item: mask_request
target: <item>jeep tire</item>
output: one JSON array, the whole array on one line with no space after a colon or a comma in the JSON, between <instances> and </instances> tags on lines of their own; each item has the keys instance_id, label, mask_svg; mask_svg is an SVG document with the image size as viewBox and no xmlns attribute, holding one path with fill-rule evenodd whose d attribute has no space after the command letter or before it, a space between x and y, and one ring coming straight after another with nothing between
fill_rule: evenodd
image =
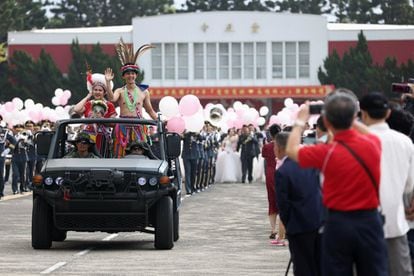
<instances>
[{"instance_id":1,"label":"jeep tire","mask_svg":"<svg viewBox=\"0 0 414 276\"><path fill-rule=\"evenodd\" d=\"M53 241L62 242L66 239L67 235L67 231L57 229L56 227L53 227L52 234L52 239Z\"/></svg>"},{"instance_id":2,"label":"jeep tire","mask_svg":"<svg viewBox=\"0 0 414 276\"><path fill-rule=\"evenodd\" d=\"M173 214L173 202L170 196L164 196L158 201L156 209L156 217L155 222L156 220L155 231L155 238L154 245L156 249L169 249L173 248L174 231Z\"/></svg>"},{"instance_id":3,"label":"jeep tire","mask_svg":"<svg viewBox=\"0 0 414 276\"><path fill-rule=\"evenodd\" d=\"M173 224L174 230L174 242L178 241L179 237L179 212L177 209L173 214L173 222L174 226Z\"/></svg>"},{"instance_id":4,"label":"jeep tire","mask_svg":"<svg viewBox=\"0 0 414 276\"><path fill-rule=\"evenodd\" d=\"M47 204L45 200L39 196L36 196L33 201L32 220L32 247L35 249L49 249L52 244L52 226L53 220L52 215L52 211L51 207Z\"/></svg>"}]
</instances>

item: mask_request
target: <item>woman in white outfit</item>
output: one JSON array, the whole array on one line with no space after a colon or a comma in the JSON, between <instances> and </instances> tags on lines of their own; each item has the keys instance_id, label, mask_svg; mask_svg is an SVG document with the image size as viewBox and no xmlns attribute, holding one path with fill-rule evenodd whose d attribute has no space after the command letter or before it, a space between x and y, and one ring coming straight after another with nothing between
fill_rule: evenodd
<instances>
[{"instance_id":1,"label":"woman in white outfit","mask_svg":"<svg viewBox=\"0 0 414 276\"><path fill-rule=\"evenodd\" d=\"M228 135L223 139L220 152L219 152L216 163L216 172L215 181L216 183L233 182L241 182L241 164L240 157L236 151L238 140L238 136L233 127L228 131Z\"/></svg>"}]
</instances>

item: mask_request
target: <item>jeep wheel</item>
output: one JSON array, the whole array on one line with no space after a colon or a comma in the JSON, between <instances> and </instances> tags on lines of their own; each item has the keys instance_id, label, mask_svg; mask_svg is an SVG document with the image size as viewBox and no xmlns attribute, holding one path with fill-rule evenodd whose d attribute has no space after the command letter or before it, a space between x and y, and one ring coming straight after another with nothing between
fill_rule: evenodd
<instances>
[{"instance_id":1,"label":"jeep wheel","mask_svg":"<svg viewBox=\"0 0 414 276\"><path fill-rule=\"evenodd\" d=\"M156 217L155 222L156 220L155 231L155 239L154 244L155 248L160 249L171 249L173 246L174 231L173 218L173 202L170 196L163 196L159 201L157 205L156 213Z\"/></svg>"},{"instance_id":2,"label":"jeep wheel","mask_svg":"<svg viewBox=\"0 0 414 276\"><path fill-rule=\"evenodd\" d=\"M63 230L60 230L55 227L53 227L52 234L52 239L53 241L62 242L66 239L67 235L67 232Z\"/></svg>"},{"instance_id":3,"label":"jeep wheel","mask_svg":"<svg viewBox=\"0 0 414 276\"><path fill-rule=\"evenodd\" d=\"M40 196L36 196L33 201L32 220L32 247L35 249L49 249L52 244L52 210L50 206Z\"/></svg>"},{"instance_id":4,"label":"jeep wheel","mask_svg":"<svg viewBox=\"0 0 414 276\"><path fill-rule=\"evenodd\" d=\"M178 210L173 213L174 232L174 242L178 240L179 238L179 212Z\"/></svg>"}]
</instances>

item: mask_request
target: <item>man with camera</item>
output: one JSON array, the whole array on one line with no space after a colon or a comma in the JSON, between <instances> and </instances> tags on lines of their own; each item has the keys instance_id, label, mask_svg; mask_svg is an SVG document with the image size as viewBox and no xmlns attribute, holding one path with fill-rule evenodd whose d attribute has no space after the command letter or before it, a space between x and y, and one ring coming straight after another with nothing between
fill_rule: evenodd
<instances>
[{"instance_id":1,"label":"man with camera","mask_svg":"<svg viewBox=\"0 0 414 276\"><path fill-rule=\"evenodd\" d=\"M300 143L302 132L309 117L309 102L305 103L300 109L295 123L287 143L287 155L298 163L302 168L316 168L324 174L323 189L323 202L328 210L322 241L322 269L323 275L352 275L354 264L358 275L388 275L387 254L381 217L378 211L379 202L378 185L380 178L381 144L379 138L374 135L370 134L367 127L356 121L358 109L357 99L353 93L346 89L337 89L326 97L323 113L324 124L334 135L333 142L327 144L323 143L301 147Z\"/></svg>"},{"instance_id":2,"label":"man with camera","mask_svg":"<svg viewBox=\"0 0 414 276\"><path fill-rule=\"evenodd\" d=\"M385 216L384 232L386 241L389 259L389 267L390 275L412 275L411 259L406 235L409 229L407 221L405 218L403 197L413 191L414 185L414 146L409 137L390 128L386 121L391 112L388 101L383 94L376 92L365 94L360 100L361 116L363 123L367 125L372 132L380 138L382 147L381 166L380 197L382 211Z\"/></svg>"}]
</instances>

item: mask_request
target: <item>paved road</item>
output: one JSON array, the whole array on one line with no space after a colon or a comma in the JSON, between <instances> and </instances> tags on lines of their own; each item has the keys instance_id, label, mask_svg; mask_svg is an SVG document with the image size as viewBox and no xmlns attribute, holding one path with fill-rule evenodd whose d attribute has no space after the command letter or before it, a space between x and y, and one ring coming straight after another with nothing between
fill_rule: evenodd
<instances>
[{"instance_id":1,"label":"paved road","mask_svg":"<svg viewBox=\"0 0 414 276\"><path fill-rule=\"evenodd\" d=\"M153 236L145 233L122 233L118 234L69 232L67 241L59 243L54 242L51 250L32 250L30 241L32 201L30 195L9 197L0 201L0 275L18 274L22 275L45 274L54 274L77 275L81 274L118 275L284 275L289 257L288 248L270 245L268 237L267 205L265 187L263 183L252 184L216 184L204 192L185 198L182 205L180 219L180 240L176 242L172 250L160 251L153 249Z\"/></svg>"}]
</instances>

